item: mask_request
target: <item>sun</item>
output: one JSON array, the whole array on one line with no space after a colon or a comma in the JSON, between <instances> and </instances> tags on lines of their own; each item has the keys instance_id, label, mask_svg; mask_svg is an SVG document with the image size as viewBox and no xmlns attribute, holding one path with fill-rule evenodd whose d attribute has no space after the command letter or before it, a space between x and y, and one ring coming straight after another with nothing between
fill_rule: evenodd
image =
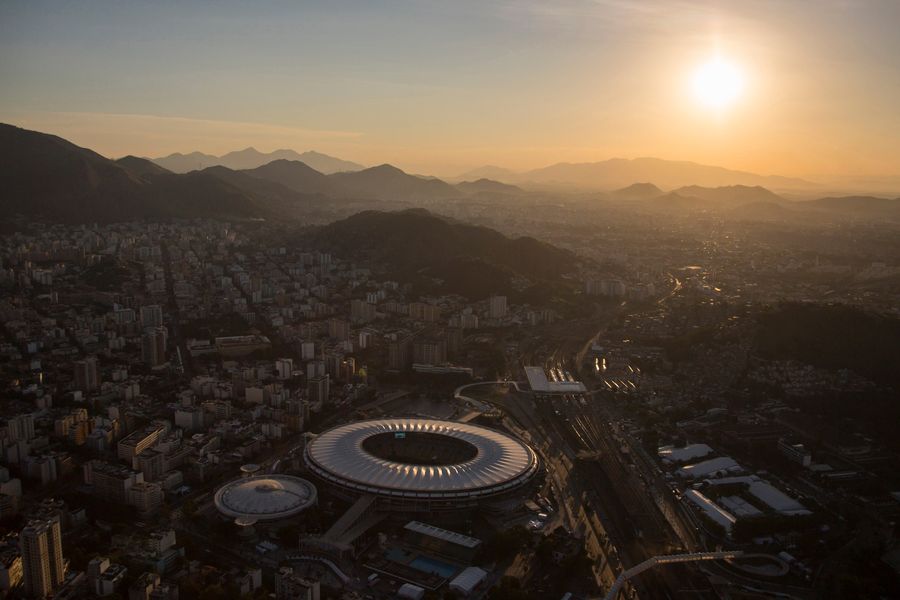
<instances>
[{"instance_id":1,"label":"sun","mask_svg":"<svg viewBox=\"0 0 900 600\"><path fill-rule=\"evenodd\" d=\"M740 97L744 87L744 78L740 69L733 64L720 58L715 58L697 68L693 76L692 85L695 98L703 105L709 108L724 109L731 105Z\"/></svg>"}]
</instances>

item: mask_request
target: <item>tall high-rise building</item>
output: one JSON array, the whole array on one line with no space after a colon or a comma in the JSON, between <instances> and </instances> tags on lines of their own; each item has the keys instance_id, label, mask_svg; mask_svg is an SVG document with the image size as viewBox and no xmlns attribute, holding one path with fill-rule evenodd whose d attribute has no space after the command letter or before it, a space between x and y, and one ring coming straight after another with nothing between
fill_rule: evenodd
<instances>
[{"instance_id":1,"label":"tall high-rise building","mask_svg":"<svg viewBox=\"0 0 900 600\"><path fill-rule=\"evenodd\" d=\"M439 338L423 338L421 339L416 339L413 346L413 362L421 364L435 365L442 364L447 362L447 344L445 339Z\"/></svg>"},{"instance_id":2,"label":"tall high-rise building","mask_svg":"<svg viewBox=\"0 0 900 600\"><path fill-rule=\"evenodd\" d=\"M310 378L308 382L308 394L310 402L314 404L320 402L324 405L329 403L330 387L330 378L328 374L318 377Z\"/></svg>"},{"instance_id":3,"label":"tall high-rise building","mask_svg":"<svg viewBox=\"0 0 900 600\"><path fill-rule=\"evenodd\" d=\"M95 391L99 386L99 378L96 357L91 356L74 363L74 376L76 389L83 391Z\"/></svg>"},{"instance_id":4,"label":"tall high-rise building","mask_svg":"<svg viewBox=\"0 0 900 600\"><path fill-rule=\"evenodd\" d=\"M130 490L135 484L144 482L143 473L124 466L108 464L96 459L83 465L84 480L86 484L93 486L94 495L107 501L125 505L130 503Z\"/></svg>"},{"instance_id":5,"label":"tall high-rise building","mask_svg":"<svg viewBox=\"0 0 900 600\"><path fill-rule=\"evenodd\" d=\"M163 313L161 305L148 305L140 307L140 312L141 326L145 328L153 328L163 326Z\"/></svg>"},{"instance_id":6,"label":"tall high-rise building","mask_svg":"<svg viewBox=\"0 0 900 600\"><path fill-rule=\"evenodd\" d=\"M320 360L312 360L307 363L306 368L306 376L308 380L325 375L326 371L326 366L324 361Z\"/></svg>"},{"instance_id":7,"label":"tall high-rise building","mask_svg":"<svg viewBox=\"0 0 900 600\"><path fill-rule=\"evenodd\" d=\"M21 441L29 441L35 438L34 416L30 413L25 413L7 418L6 425L9 439L14 442Z\"/></svg>"},{"instance_id":8,"label":"tall high-rise building","mask_svg":"<svg viewBox=\"0 0 900 600\"><path fill-rule=\"evenodd\" d=\"M128 308L121 308L114 311L114 317L117 324L122 325L134 322L136 317L134 309Z\"/></svg>"},{"instance_id":9,"label":"tall high-rise building","mask_svg":"<svg viewBox=\"0 0 900 600\"><path fill-rule=\"evenodd\" d=\"M376 313L376 309L375 305L365 300L357 299L353 299L351 302L351 307L350 311L351 317L351 321L355 324L365 324L375 319Z\"/></svg>"},{"instance_id":10,"label":"tall high-rise building","mask_svg":"<svg viewBox=\"0 0 900 600\"><path fill-rule=\"evenodd\" d=\"M392 370L404 371L410 368L412 361L412 336L404 336L390 343L388 347L388 368Z\"/></svg>"},{"instance_id":11,"label":"tall high-rise building","mask_svg":"<svg viewBox=\"0 0 900 600\"><path fill-rule=\"evenodd\" d=\"M300 343L300 348L301 360L312 360L315 356L315 343L311 341L304 341Z\"/></svg>"},{"instance_id":12,"label":"tall high-rise building","mask_svg":"<svg viewBox=\"0 0 900 600\"><path fill-rule=\"evenodd\" d=\"M507 296L491 296L489 303L489 316L493 319L499 319L504 318L507 314Z\"/></svg>"},{"instance_id":13,"label":"tall high-rise building","mask_svg":"<svg viewBox=\"0 0 900 600\"><path fill-rule=\"evenodd\" d=\"M159 366L166 362L166 352L168 332L164 326L145 329L142 339L142 360L151 367Z\"/></svg>"},{"instance_id":14,"label":"tall high-rise building","mask_svg":"<svg viewBox=\"0 0 900 600\"><path fill-rule=\"evenodd\" d=\"M137 469L143 473L145 482L151 482L159 480L165 472L166 468L166 457L164 453L154 448L147 448L137 455L133 461Z\"/></svg>"},{"instance_id":15,"label":"tall high-rise building","mask_svg":"<svg viewBox=\"0 0 900 600\"><path fill-rule=\"evenodd\" d=\"M27 595L37 598L43 598L49 594L63 582L65 575L65 563L62 552L61 530L59 520L55 518L48 520L40 520L30 521L22 531L20 535L20 547L22 558L24 588Z\"/></svg>"},{"instance_id":16,"label":"tall high-rise building","mask_svg":"<svg viewBox=\"0 0 900 600\"><path fill-rule=\"evenodd\" d=\"M627 290L625 283L620 280L614 279L602 279L600 280L590 280L586 282L585 290L588 295L596 295L612 297L620 297L625 295Z\"/></svg>"},{"instance_id":17,"label":"tall high-rise building","mask_svg":"<svg viewBox=\"0 0 900 600\"><path fill-rule=\"evenodd\" d=\"M338 379L343 382L351 382L356 372L356 365L354 357L346 357L341 361L338 375Z\"/></svg>"},{"instance_id":18,"label":"tall high-rise building","mask_svg":"<svg viewBox=\"0 0 900 600\"><path fill-rule=\"evenodd\" d=\"M328 322L328 335L331 339L342 341L350 339L351 326L349 322L341 319L332 318Z\"/></svg>"},{"instance_id":19,"label":"tall high-rise building","mask_svg":"<svg viewBox=\"0 0 900 600\"><path fill-rule=\"evenodd\" d=\"M445 337L447 344L446 348L448 358L453 359L458 357L462 350L464 338L462 328L452 327L445 330Z\"/></svg>"},{"instance_id":20,"label":"tall high-rise building","mask_svg":"<svg viewBox=\"0 0 900 600\"><path fill-rule=\"evenodd\" d=\"M325 371L333 379L337 379L339 375L341 363L343 359L343 354L335 352L330 352L324 355Z\"/></svg>"},{"instance_id":21,"label":"tall high-rise building","mask_svg":"<svg viewBox=\"0 0 900 600\"><path fill-rule=\"evenodd\" d=\"M276 361L275 365L277 377L278 379L283 380L290 379L293 374L293 360L290 358L281 358Z\"/></svg>"},{"instance_id":22,"label":"tall high-rise building","mask_svg":"<svg viewBox=\"0 0 900 600\"><path fill-rule=\"evenodd\" d=\"M149 482L139 482L132 486L129 493L130 497L130 504L134 506L140 515L145 516L153 514L159 511L163 503L164 495L161 484Z\"/></svg>"},{"instance_id":23,"label":"tall high-rise building","mask_svg":"<svg viewBox=\"0 0 900 600\"><path fill-rule=\"evenodd\" d=\"M409 307L408 309L410 318L417 321L433 322L440 319L440 307L430 304L419 302L409 303Z\"/></svg>"}]
</instances>

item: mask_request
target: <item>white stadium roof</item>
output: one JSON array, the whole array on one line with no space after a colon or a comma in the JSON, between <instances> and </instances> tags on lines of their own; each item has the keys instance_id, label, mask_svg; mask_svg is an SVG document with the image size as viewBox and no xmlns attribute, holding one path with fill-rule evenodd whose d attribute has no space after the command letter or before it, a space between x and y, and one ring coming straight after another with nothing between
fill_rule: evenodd
<instances>
[{"instance_id":1,"label":"white stadium roof","mask_svg":"<svg viewBox=\"0 0 900 600\"><path fill-rule=\"evenodd\" d=\"M273 474L236 479L222 486L214 496L215 505L220 512L228 516L241 519L272 520L285 518L296 514L316 503L317 491L313 484L301 478L287 475Z\"/></svg>"},{"instance_id":2,"label":"white stadium roof","mask_svg":"<svg viewBox=\"0 0 900 600\"><path fill-rule=\"evenodd\" d=\"M448 499L492 495L516 488L530 480L540 467L537 456L527 445L502 432L466 423L416 418L387 418L350 423L325 431L308 444L305 454L306 463L316 475L339 486L359 492L385 496L418 499ZM393 433L396 440L410 434L428 434L450 438L468 445L472 451L471 457L456 464L415 464L378 457L363 447L366 440L385 433Z\"/></svg>"}]
</instances>

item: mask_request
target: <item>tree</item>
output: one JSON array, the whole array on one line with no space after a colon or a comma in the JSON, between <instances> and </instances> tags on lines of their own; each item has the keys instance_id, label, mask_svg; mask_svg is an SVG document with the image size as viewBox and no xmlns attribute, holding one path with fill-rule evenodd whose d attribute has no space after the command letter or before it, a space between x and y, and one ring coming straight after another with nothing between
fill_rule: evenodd
<instances>
[{"instance_id":1,"label":"tree","mask_svg":"<svg viewBox=\"0 0 900 600\"><path fill-rule=\"evenodd\" d=\"M529 600L532 598L531 594L521 588L520 580L509 576L503 576L499 584L490 590L487 596L488 600Z\"/></svg>"},{"instance_id":2,"label":"tree","mask_svg":"<svg viewBox=\"0 0 900 600\"><path fill-rule=\"evenodd\" d=\"M535 555L540 565L545 567L549 565L553 562L553 543L550 537L543 536L538 543L536 547Z\"/></svg>"},{"instance_id":3,"label":"tree","mask_svg":"<svg viewBox=\"0 0 900 600\"><path fill-rule=\"evenodd\" d=\"M508 559L516 555L520 550L529 544L531 536L524 527L518 526L507 530L499 532L486 543L483 548L483 557L494 560L503 560Z\"/></svg>"}]
</instances>

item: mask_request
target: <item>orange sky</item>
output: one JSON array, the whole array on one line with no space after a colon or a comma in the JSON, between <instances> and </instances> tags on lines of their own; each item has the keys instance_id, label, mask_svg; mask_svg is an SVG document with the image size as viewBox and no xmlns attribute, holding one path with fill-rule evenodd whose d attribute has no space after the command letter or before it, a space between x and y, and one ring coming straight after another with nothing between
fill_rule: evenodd
<instances>
[{"instance_id":1,"label":"orange sky","mask_svg":"<svg viewBox=\"0 0 900 600\"><path fill-rule=\"evenodd\" d=\"M213 14L204 3L4 3L0 8L0 117L2 121L57 134L112 157L130 154L153 156L196 150L216 154L251 146L266 151L278 148L314 149L366 164L393 163L411 172L451 175L488 163L523 170L562 161L578 162L620 157L653 156L819 180L848 175L900 177L900 35L900 3L884 1L734 2L562 0L555 2L384 2L261 3L223 2ZM720 112L703 106L690 91L695 68L718 54L737 66L744 79L744 93Z\"/></svg>"}]
</instances>

